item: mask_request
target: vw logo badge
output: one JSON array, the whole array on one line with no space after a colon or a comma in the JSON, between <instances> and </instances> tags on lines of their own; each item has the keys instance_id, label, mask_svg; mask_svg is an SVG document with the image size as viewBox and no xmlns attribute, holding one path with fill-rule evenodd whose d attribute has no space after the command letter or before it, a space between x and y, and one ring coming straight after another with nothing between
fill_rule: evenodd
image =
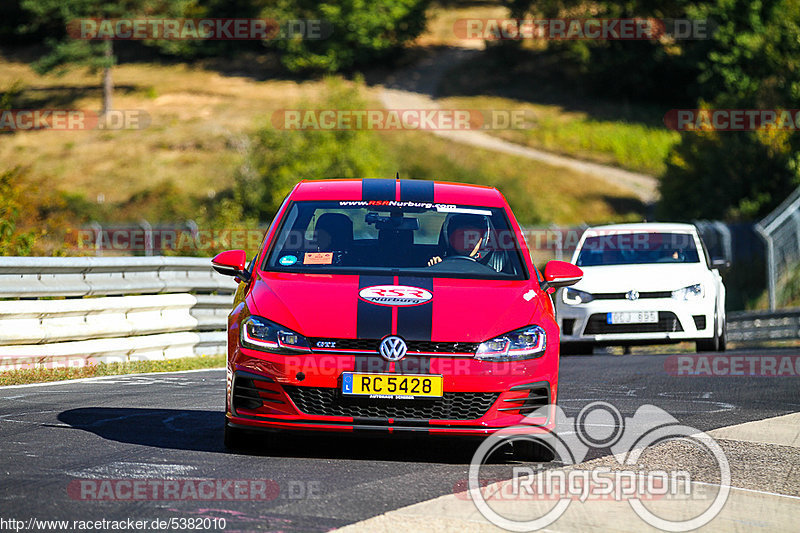
<instances>
[{"instance_id":1,"label":"vw logo badge","mask_svg":"<svg viewBox=\"0 0 800 533\"><path fill-rule=\"evenodd\" d=\"M629 300L633 301L638 299L639 297L639 292L636 290L631 290L626 293L626 298Z\"/></svg>"},{"instance_id":2,"label":"vw logo badge","mask_svg":"<svg viewBox=\"0 0 800 533\"><path fill-rule=\"evenodd\" d=\"M407 350L407 346L405 342L402 338L395 336L389 336L382 341L379 347L379 352L383 358L389 361L398 361L405 357Z\"/></svg>"}]
</instances>

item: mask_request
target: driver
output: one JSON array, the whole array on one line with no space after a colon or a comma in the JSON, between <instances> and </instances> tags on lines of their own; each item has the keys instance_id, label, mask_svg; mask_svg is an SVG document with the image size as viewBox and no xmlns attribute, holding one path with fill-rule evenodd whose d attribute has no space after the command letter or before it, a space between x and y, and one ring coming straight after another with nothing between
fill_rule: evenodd
<instances>
[{"instance_id":1,"label":"driver","mask_svg":"<svg viewBox=\"0 0 800 533\"><path fill-rule=\"evenodd\" d=\"M448 216L442 229L442 237L439 244L445 249L444 258L460 256L478 261L483 258L490 231L489 223L485 216L470 214L454 214ZM445 260L440 256L434 256L428 261L427 266L432 266Z\"/></svg>"}]
</instances>

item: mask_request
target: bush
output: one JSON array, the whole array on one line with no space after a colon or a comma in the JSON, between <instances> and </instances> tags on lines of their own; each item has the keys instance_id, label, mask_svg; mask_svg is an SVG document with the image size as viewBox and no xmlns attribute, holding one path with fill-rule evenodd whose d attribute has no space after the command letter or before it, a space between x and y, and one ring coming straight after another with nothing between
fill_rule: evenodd
<instances>
[{"instance_id":1,"label":"bush","mask_svg":"<svg viewBox=\"0 0 800 533\"><path fill-rule=\"evenodd\" d=\"M0 256L27 256L32 255L35 242L38 236L38 232L34 230L22 230L18 226L26 207L26 199L25 188L21 179L24 173L22 168L18 167L0 174Z\"/></svg>"},{"instance_id":2,"label":"bush","mask_svg":"<svg viewBox=\"0 0 800 533\"><path fill-rule=\"evenodd\" d=\"M365 130L324 130L306 129L285 131L276 129L270 124L255 132L245 161L236 176L235 189L236 200L243 206L245 215L263 221L268 221L275 215L283 199L300 179L314 179L334 177L359 178L392 174L384 147L374 132ZM329 78L326 83L328 96L319 104L299 106L314 109L366 109L366 103L360 96L361 83L349 84L337 79Z\"/></svg>"},{"instance_id":3,"label":"bush","mask_svg":"<svg viewBox=\"0 0 800 533\"><path fill-rule=\"evenodd\" d=\"M797 169L797 155L784 142L776 141L774 134L734 132L688 132L672 150L667 160L667 170L660 184L661 198L658 208L660 217L684 220L703 219L751 220L761 218L783 201L799 183Z\"/></svg>"}]
</instances>

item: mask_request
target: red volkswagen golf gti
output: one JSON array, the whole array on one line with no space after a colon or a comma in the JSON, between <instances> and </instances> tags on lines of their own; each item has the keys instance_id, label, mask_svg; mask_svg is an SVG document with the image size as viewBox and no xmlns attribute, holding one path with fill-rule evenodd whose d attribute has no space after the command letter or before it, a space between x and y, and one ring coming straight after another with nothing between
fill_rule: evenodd
<instances>
[{"instance_id":1,"label":"red volkswagen golf gti","mask_svg":"<svg viewBox=\"0 0 800 533\"><path fill-rule=\"evenodd\" d=\"M413 432L481 437L499 429L524 423L536 433L552 429L550 417L526 417L542 406L555 403L558 383L559 333L548 291L577 282L583 273L571 264L551 260L541 274L533 265L523 235L504 197L494 188L431 181L368 179L302 181L288 195L267 233L259 253L248 265L243 250L226 251L213 258L214 269L240 280L229 322L225 442L230 448L241 444L249 429L273 430L398 433Z\"/></svg>"}]
</instances>

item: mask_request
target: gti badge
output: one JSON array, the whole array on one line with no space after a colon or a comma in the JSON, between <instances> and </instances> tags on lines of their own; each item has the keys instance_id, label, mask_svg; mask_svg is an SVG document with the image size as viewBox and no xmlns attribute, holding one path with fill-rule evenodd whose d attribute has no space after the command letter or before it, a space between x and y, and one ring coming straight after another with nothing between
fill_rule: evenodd
<instances>
[{"instance_id":1,"label":"gti badge","mask_svg":"<svg viewBox=\"0 0 800 533\"><path fill-rule=\"evenodd\" d=\"M629 300L633 301L638 300L639 296L639 292L636 290L631 290L626 293L626 298Z\"/></svg>"},{"instance_id":2,"label":"gti badge","mask_svg":"<svg viewBox=\"0 0 800 533\"><path fill-rule=\"evenodd\" d=\"M407 350L407 346L405 342L402 338L395 336L389 336L382 341L379 347L379 352L383 358L389 361L400 361L406 354Z\"/></svg>"}]
</instances>

